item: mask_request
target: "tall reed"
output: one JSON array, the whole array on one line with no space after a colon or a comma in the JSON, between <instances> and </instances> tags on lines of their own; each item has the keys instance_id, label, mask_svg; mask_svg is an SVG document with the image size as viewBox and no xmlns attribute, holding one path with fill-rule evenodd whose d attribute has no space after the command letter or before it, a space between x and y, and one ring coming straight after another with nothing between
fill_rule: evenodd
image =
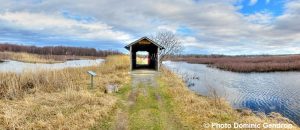
<instances>
[{"instance_id":1,"label":"tall reed","mask_svg":"<svg viewBox=\"0 0 300 130\"><path fill-rule=\"evenodd\" d=\"M2 60L13 60L25 62L32 63L57 63L64 62L68 60L88 59L95 59L100 57L90 56L84 56L66 55L42 55L29 53L21 52L0 52L0 63L2 58Z\"/></svg>"},{"instance_id":2,"label":"tall reed","mask_svg":"<svg viewBox=\"0 0 300 130\"><path fill-rule=\"evenodd\" d=\"M105 125L106 119L113 114L117 106L117 98L113 95L104 93L105 86L109 84L115 84L121 87L130 81L128 76L129 66L129 58L126 56L109 56L104 63L94 66L78 68L69 68L55 71L43 70L32 72L25 72L20 74L8 73L0 73L0 129L78 129L78 130L91 128L98 125ZM98 75L94 79L94 89L89 89L90 82L90 78L87 72L89 70L95 71Z\"/></svg>"},{"instance_id":3,"label":"tall reed","mask_svg":"<svg viewBox=\"0 0 300 130\"><path fill-rule=\"evenodd\" d=\"M190 63L207 64L211 67L214 67L219 68L225 70L237 72L262 72L283 71L300 71L300 55L287 55L285 56L227 56L215 57L211 56L203 57L183 57L185 58L179 57L175 58L172 60L179 61L185 61Z\"/></svg>"}]
</instances>

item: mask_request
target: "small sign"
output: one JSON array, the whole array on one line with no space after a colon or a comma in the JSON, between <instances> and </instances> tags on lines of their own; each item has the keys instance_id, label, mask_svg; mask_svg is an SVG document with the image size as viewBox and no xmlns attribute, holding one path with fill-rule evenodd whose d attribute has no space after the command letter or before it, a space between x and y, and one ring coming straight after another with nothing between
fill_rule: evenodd
<instances>
[{"instance_id":1,"label":"small sign","mask_svg":"<svg viewBox=\"0 0 300 130\"><path fill-rule=\"evenodd\" d=\"M88 71L86 72L92 76L96 76L97 74L95 72L91 71Z\"/></svg>"},{"instance_id":2,"label":"small sign","mask_svg":"<svg viewBox=\"0 0 300 130\"><path fill-rule=\"evenodd\" d=\"M93 77L97 75L95 72L91 71L87 71L88 75L89 74L91 78L91 88L93 88Z\"/></svg>"}]
</instances>

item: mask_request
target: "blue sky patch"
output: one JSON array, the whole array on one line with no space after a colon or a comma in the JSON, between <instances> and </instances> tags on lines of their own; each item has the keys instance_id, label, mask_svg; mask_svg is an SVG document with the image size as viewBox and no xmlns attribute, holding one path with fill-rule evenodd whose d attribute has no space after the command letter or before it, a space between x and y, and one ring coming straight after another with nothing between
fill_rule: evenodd
<instances>
[{"instance_id":1,"label":"blue sky patch","mask_svg":"<svg viewBox=\"0 0 300 130\"><path fill-rule=\"evenodd\" d=\"M191 29L186 26L179 26L179 28L175 31L180 35L186 36L190 36L194 35L195 32Z\"/></svg>"},{"instance_id":2,"label":"blue sky patch","mask_svg":"<svg viewBox=\"0 0 300 130\"><path fill-rule=\"evenodd\" d=\"M250 5L250 0L244 0L240 3L236 4L236 6L241 6L243 7L239 10L242 14L246 15L253 14L258 12L265 11L271 12L274 16L277 16L282 15L282 14L284 10L284 4L286 0L270 0L268 3L267 0L257 0L256 4Z\"/></svg>"}]
</instances>

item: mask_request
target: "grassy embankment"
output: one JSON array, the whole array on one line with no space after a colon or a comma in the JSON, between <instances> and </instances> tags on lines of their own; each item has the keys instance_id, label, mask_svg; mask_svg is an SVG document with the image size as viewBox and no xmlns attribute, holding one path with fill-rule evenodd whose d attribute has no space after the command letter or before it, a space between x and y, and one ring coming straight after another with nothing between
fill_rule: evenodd
<instances>
[{"instance_id":1,"label":"grassy embankment","mask_svg":"<svg viewBox=\"0 0 300 130\"><path fill-rule=\"evenodd\" d=\"M264 72L285 71L299 71L300 69L300 55L284 55L280 56L208 56L186 57L178 57L171 60L180 61L185 61L189 63L203 64L207 64L211 67L215 67L220 69L225 70L237 72Z\"/></svg>"},{"instance_id":2,"label":"grassy embankment","mask_svg":"<svg viewBox=\"0 0 300 130\"><path fill-rule=\"evenodd\" d=\"M62 55L41 55L28 53L20 52L0 52L0 62L4 60L13 60L25 62L30 63L59 63L63 62L67 60L88 59L96 59L96 57L88 56L80 56Z\"/></svg>"},{"instance_id":3,"label":"grassy embankment","mask_svg":"<svg viewBox=\"0 0 300 130\"><path fill-rule=\"evenodd\" d=\"M32 73L29 72L19 75L11 73L4 73L0 74L0 93L1 97L0 104L0 129L67 129L117 129L121 128L130 129L203 129L203 123L218 122L216 123L233 122L263 123L272 122L289 122L288 120L277 115L268 117L262 115L258 117L250 112L245 112L241 113L234 110L224 101L219 99L212 99L205 97L199 96L190 91L178 77L172 73L164 69L161 74L157 79L158 87L150 87L146 85L139 85L136 89L132 89L128 72L129 64L128 56L109 56L103 65L89 67L59 70L55 71ZM118 84L120 87L120 92L112 94L105 94L104 89L107 84ZM99 76L94 79L95 89L88 89L90 79L86 72L88 70L94 70Z\"/></svg>"},{"instance_id":4,"label":"grassy embankment","mask_svg":"<svg viewBox=\"0 0 300 130\"><path fill-rule=\"evenodd\" d=\"M272 113L269 115L259 114L261 115L256 115L248 110L244 110L241 112L237 112L239 111L233 109L227 102L221 99L217 98L211 98L197 95L189 90L184 84L181 79L180 79L175 75L169 71L164 69L162 75L159 80L162 88L162 92L166 93L168 99L171 100L172 107L175 114L180 120L181 123L189 129L203 129L203 124L208 123L256 123L260 124L267 123L289 123L293 124L294 123L277 113ZM299 129L297 126L293 129Z\"/></svg>"}]
</instances>

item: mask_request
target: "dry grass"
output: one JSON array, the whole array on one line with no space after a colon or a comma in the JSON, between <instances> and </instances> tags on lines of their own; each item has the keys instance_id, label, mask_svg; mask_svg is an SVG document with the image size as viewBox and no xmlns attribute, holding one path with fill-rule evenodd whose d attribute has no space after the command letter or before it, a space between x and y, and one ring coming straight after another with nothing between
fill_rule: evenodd
<instances>
[{"instance_id":1,"label":"dry grass","mask_svg":"<svg viewBox=\"0 0 300 130\"><path fill-rule=\"evenodd\" d=\"M0 59L8 59L13 60L26 62L33 63L53 63L64 62L62 61L56 60L52 58L49 57L49 58L44 57L40 55L34 54L24 53L8 52L0 52Z\"/></svg>"},{"instance_id":2,"label":"dry grass","mask_svg":"<svg viewBox=\"0 0 300 130\"><path fill-rule=\"evenodd\" d=\"M104 63L98 66L79 68L73 68L54 71L26 72L21 74L5 73L0 73L0 94L1 98L0 103L0 129L88 129L102 122L114 111L116 104L116 97L112 95L104 93L105 86L108 84L116 84L120 86L127 83L128 85L129 78L128 74L129 62L127 56L109 56ZM85 71L92 70L96 72L98 76L94 78L94 89L89 89L90 78Z\"/></svg>"},{"instance_id":3,"label":"dry grass","mask_svg":"<svg viewBox=\"0 0 300 130\"><path fill-rule=\"evenodd\" d=\"M212 67L216 67L225 70L237 72L262 72L283 71L299 71L300 69L300 55L288 55L286 56L244 56L230 57L226 56L216 57L211 56L205 57L194 57L176 58L173 60L180 61L186 61L190 63L207 64Z\"/></svg>"},{"instance_id":4,"label":"dry grass","mask_svg":"<svg viewBox=\"0 0 300 130\"><path fill-rule=\"evenodd\" d=\"M142 65L147 65L148 63L148 58L144 58L138 57L135 59L137 60L136 63Z\"/></svg>"},{"instance_id":5,"label":"dry grass","mask_svg":"<svg viewBox=\"0 0 300 130\"><path fill-rule=\"evenodd\" d=\"M32 63L58 63L63 62L67 60L88 59L95 59L98 57L88 56L81 56L63 55L43 55L35 54L20 52L0 52L0 59L4 60L13 60L25 62ZM1 60L0 61L1 63Z\"/></svg>"},{"instance_id":6,"label":"dry grass","mask_svg":"<svg viewBox=\"0 0 300 130\"><path fill-rule=\"evenodd\" d=\"M89 128L94 125L100 120L108 116L112 110L115 106L116 102L116 98L112 96L103 94L97 94L82 90L78 91L71 90L67 90L62 92L48 93L40 93L33 96L26 96L23 100L13 101L2 101L0 105L0 109L1 113L0 118L1 123L0 128L3 129L68 129L85 129Z\"/></svg>"},{"instance_id":7,"label":"dry grass","mask_svg":"<svg viewBox=\"0 0 300 130\"><path fill-rule=\"evenodd\" d=\"M165 86L167 86L165 90L173 100L173 104L174 112L184 125L188 127L188 129L204 129L203 124L206 123L235 123L233 122L242 123L261 123L259 124L266 123L290 123L295 124L288 119L283 117L277 113L273 113L267 116L263 114L259 116L255 115L251 111L247 111L239 112L233 109L228 103L223 100L220 102L216 103L214 99L197 95L191 92L184 84L181 79L180 79L174 74L167 70L163 69L163 74L160 79L160 82ZM295 127L296 130L299 127Z\"/></svg>"},{"instance_id":8,"label":"dry grass","mask_svg":"<svg viewBox=\"0 0 300 130\"><path fill-rule=\"evenodd\" d=\"M25 72L21 74L11 73L0 73L0 98L11 99L17 98L21 98L24 94L29 93L33 93L37 91L52 92L64 90L67 88L71 88L77 90L87 87L90 81L90 78L86 72L89 70L95 71L99 76L95 77L95 87L104 91L105 85L112 84L121 84L125 81L129 80L127 77L129 69L129 61L128 57L124 56L108 56L104 64L97 66L78 68L69 68L61 70L49 71L44 70L35 72Z\"/></svg>"}]
</instances>

